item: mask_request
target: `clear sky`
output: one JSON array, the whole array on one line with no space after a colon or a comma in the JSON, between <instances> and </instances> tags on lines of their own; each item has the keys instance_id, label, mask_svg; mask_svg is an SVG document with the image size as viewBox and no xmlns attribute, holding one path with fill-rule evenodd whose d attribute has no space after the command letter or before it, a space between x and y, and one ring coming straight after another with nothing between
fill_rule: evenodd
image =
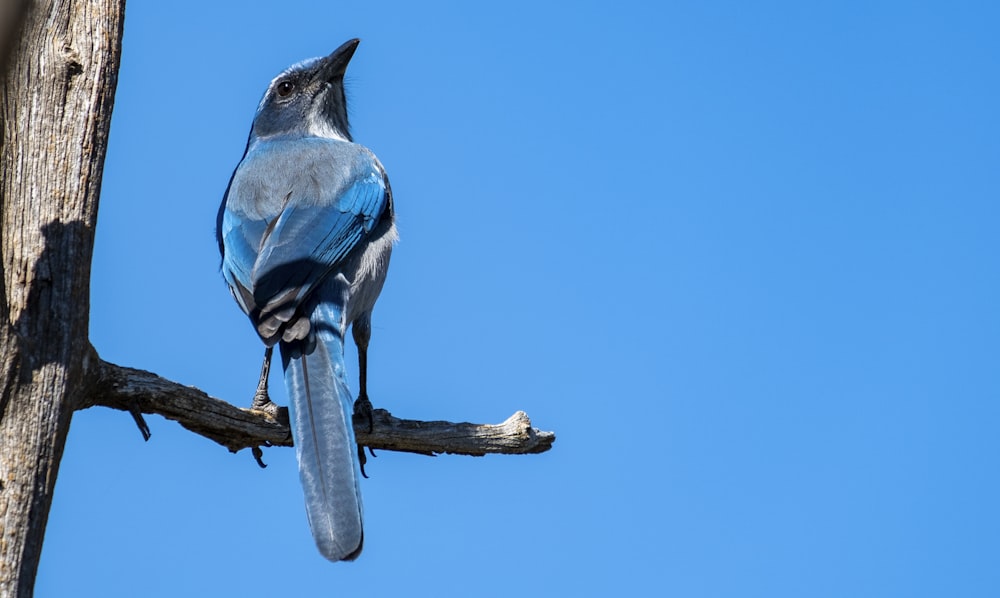
<instances>
[{"instance_id":1,"label":"clear sky","mask_svg":"<svg viewBox=\"0 0 1000 598\"><path fill-rule=\"evenodd\" d=\"M128 4L122 64L104 180L93 270L91 337L103 359L156 372L237 404L250 404L262 347L221 280L213 231L217 206L242 151L256 104L272 76L293 62L328 53L352 36L363 39L347 73L353 132L385 163L395 193L401 237L373 323L369 385L373 402L401 417L498 422L520 408L558 437L554 450L539 456L423 457L381 451L364 483L366 550L355 564L329 564L317 554L308 531L292 449L266 449L267 470L159 417L148 417L154 437L145 444L127 414L98 407L75 415L61 470L38 579L38 596L509 596L858 597L1000 596L1000 246L1000 39L996 2L454 2L287 2L139 2Z\"/></svg>"}]
</instances>

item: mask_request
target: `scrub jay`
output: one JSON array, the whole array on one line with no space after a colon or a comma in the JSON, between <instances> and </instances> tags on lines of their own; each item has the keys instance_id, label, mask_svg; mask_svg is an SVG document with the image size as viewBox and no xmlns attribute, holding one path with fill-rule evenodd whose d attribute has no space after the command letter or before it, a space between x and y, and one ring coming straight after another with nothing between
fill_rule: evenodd
<instances>
[{"instance_id":1,"label":"scrub jay","mask_svg":"<svg viewBox=\"0 0 1000 598\"><path fill-rule=\"evenodd\" d=\"M329 560L354 560L361 552L363 540L359 453L352 427L353 410L370 415L366 381L371 312L385 280L392 245L397 238L391 189L383 166L369 149L351 141L343 82L344 72L360 41L353 38L326 57L307 60L291 66L272 80L256 111L246 150L230 181L217 217L217 237L222 255L222 272L240 308L247 314L266 347L264 367L254 407L272 406L265 392L272 346L279 346L291 411L292 431L310 526L319 551ZM344 337L350 325L359 353L360 393L354 406L345 378Z\"/></svg>"}]
</instances>

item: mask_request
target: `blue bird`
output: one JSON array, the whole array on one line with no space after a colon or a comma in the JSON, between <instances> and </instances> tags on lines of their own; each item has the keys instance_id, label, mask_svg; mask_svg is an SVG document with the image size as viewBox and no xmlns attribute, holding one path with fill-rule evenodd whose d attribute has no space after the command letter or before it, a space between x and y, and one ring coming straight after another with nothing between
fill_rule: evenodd
<instances>
[{"instance_id":1,"label":"blue bird","mask_svg":"<svg viewBox=\"0 0 1000 598\"><path fill-rule=\"evenodd\" d=\"M248 316L267 349L254 408L273 408L265 389L273 346L279 346L290 403L292 430L309 523L319 551L330 561L354 560L362 550L363 534L359 474L363 476L352 425L352 413L371 414L366 385L371 312L384 284L393 242L397 239L391 190L384 167L369 149L351 141L343 82L344 73L360 41L353 38L328 56L294 64L272 80L257 109L245 153L232 176L218 214L217 237L222 255L222 273L237 303ZM345 378L344 341L350 325L359 353L360 394L354 404Z\"/></svg>"}]
</instances>

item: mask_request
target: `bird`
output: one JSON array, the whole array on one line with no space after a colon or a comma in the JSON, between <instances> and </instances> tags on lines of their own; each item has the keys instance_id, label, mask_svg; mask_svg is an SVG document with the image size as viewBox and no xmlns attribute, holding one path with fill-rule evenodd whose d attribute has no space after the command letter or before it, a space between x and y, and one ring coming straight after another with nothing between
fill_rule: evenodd
<instances>
[{"instance_id":1,"label":"bird","mask_svg":"<svg viewBox=\"0 0 1000 598\"><path fill-rule=\"evenodd\" d=\"M289 67L272 79L257 108L244 153L232 175L216 217L222 274L237 304L249 318L266 350L253 408L275 407L267 393L267 379L273 348L278 346L290 408L292 433L309 524L319 552L330 561L356 560L363 547L363 525L359 475L364 475L361 448L356 445L352 421L354 412L371 419L371 404L367 394L367 352L371 331L371 313L385 281L392 247L398 238L391 187L384 167L371 150L353 141L349 125L343 75L361 40L350 39L327 56L305 60ZM359 393L353 403L345 372L345 335L349 326L359 353Z\"/></svg>"}]
</instances>

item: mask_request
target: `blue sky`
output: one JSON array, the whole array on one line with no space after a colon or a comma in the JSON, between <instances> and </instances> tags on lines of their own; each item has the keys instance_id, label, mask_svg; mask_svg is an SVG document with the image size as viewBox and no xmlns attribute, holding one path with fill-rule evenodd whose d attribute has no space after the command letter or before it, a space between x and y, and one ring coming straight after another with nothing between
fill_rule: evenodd
<instances>
[{"instance_id":1,"label":"blue sky","mask_svg":"<svg viewBox=\"0 0 1000 598\"><path fill-rule=\"evenodd\" d=\"M149 417L153 440L143 443L128 414L97 408L76 414L61 468L37 585L38 596L508 595L511 590L554 595L783 596L995 596L1000 594L1000 434L1000 246L1000 121L998 9L987 2L345 3L291 1L280 3L131 2L103 188L93 269L91 337L103 359L149 370L238 404L250 404L262 347L220 279L213 229L218 202L240 156L257 101L272 76L295 61L327 53L352 36L363 40L347 74L354 137L377 152L392 178L401 235L374 319L369 382L373 402L401 417L499 422L519 408L559 438L544 456L470 458L379 453L363 486L367 544L357 563L333 565L318 557L309 535L291 449L268 449L266 470L159 417Z\"/></svg>"}]
</instances>

